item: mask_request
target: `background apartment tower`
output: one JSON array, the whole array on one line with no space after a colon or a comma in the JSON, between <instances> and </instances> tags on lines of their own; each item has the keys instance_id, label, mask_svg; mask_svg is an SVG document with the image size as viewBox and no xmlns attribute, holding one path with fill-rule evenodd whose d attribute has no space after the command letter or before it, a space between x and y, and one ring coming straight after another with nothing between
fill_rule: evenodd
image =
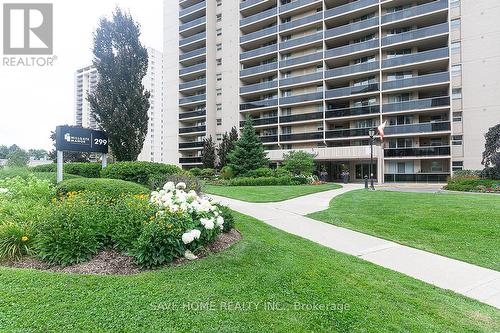
<instances>
[{"instance_id":1,"label":"background apartment tower","mask_svg":"<svg viewBox=\"0 0 500 333\"><path fill-rule=\"evenodd\" d=\"M163 105L164 101L163 72L163 56L161 52L151 48L147 48L149 61L147 73L143 80L143 84L146 90L151 92L150 102L148 132L144 142L143 149L137 159L144 161L165 162L164 153L165 146L164 125L164 110ZM95 129L98 127L90 112L90 104L86 98L88 94L93 92L96 87L98 80L98 74L94 66L90 65L76 71L75 76L75 114L74 124L80 126Z\"/></svg>"},{"instance_id":2,"label":"background apartment tower","mask_svg":"<svg viewBox=\"0 0 500 333\"><path fill-rule=\"evenodd\" d=\"M200 162L201 138L220 133L216 123L222 123L221 131L248 116L254 117L254 125L267 148L272 161L279 164L286 151L301 149L315 153L318 165L327 170L332 180L339 179L342 170L348 167L352 180L362 180L368 173L370 161L369 130L387 120L386 138L383 144L377 143L373 168L378 181L445 181L453 169L466 168L479 169L486 130L500 121L500 107L495 98L499 89L500 45L494 39L500 29L498 2L493 0L474 2L439 0L398 0L390 1L368 0L249 0L240 2L226 0L208 1L184 0L179 2L179 12L165 10L165 28L166 70L170 72L168 86L179 86L178 92L171 90L167 98L167 113L177 128L172 130L176 143L169 146L173 161L189 167ZM239 11L239 17L230 14Z\"/></svg>"}]
</instances>

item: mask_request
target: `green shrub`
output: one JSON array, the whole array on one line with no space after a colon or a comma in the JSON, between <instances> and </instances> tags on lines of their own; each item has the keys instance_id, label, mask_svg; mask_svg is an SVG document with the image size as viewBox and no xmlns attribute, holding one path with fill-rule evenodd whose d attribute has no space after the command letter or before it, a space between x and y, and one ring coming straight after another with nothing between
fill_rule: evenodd
<instances>
[{"instance_id":1,"label":"green shrub","mask_svg":"<svg viewBox=\"0 0 500 333\"><path fill-rule=\"evenodd\" d=\"M498 180L479 178L476 176L461 176L457 177L455 176L450 179L445 187L447 190L458 191L481 191L481 188L493 188L500 187L500 181Z\"/></svg>"},{"instance_id":2,"label":"green shrub","mask_svg":"<svg viewBox=\"0 0 500 333\"><path fill-rule=\"evenodd\" d=\"M230 179L234 177L234 173L231 167L229 166L224 166L221 170L221 177L224 179Z\"/></svg>"},{"instance_id":3,"label":"green shrub","mask_svg":"<svg viewBox=\"0 0 500 333\"><path fill-rule=\"evenodd\" d=\"M88 178L100 178L100 172L102 168L101 163L78 163L63 163L63 172L68 174L75 175ZM57 164L52 163L50 164L41 165L30 168L34 172L57 172Z\"/></svg>"},{"instance_id":4,"label":"green shrub","mask_svg":"<svg viewBox=\"0 0 500 333\"><path fill-rule=\"evenodd\" d=\"M106 178L119 179L138 183L148 186L151 178L158 175L170 175L181 172L181 169L176 166L158 163L148 162L117 162L109 165L101 171L101 177Z\"/></svg>"},{"instance_id":5,"label":"green shrub","mask_svg":"<svg viewBox=\"0 0 500 333\"><path fill-rule=\"evenodd\" d=\"M201 170L201 175L199 175L203 178L211 178L215 176L215 169L209 168L205 168Z\"/></svg>"},{"instance_id":6,"label":"green shrub","mask_svg":"<svg viewBox=\"0 0 500 333\"><path fill-rule=\"evenodd\" d=\"M299 175L308 176L312 175L314 168L314 155L303 151L297 150L299 151L292 151L284 155L283 162L283 168L287 170L291 173L295 175Z\"/></svg>"},{"instance_id":7,"label":"green shrub","mask_svg":"<svg viewBox=\"0 0 500 333\"><path fill-rule=\"evenodd\" d=\"M228 232L232 229L234 228L235 223L235 219L231 209L226 206L218 204L219 210L220 208L220 213L224 220L223 232Z\"/></svg>"},{"instance_id":8,"label":"green shrub","mask_svg":"<svg viewBox=\"0 0 500 333\"><path fill-rule=\"evenodd\" d=\"M57 183L56 182L56 172L34 172L26 168L5 168L0 170L0 179L19 177L26 179L33 176L39 179L47 180L53 184ZM67 174L63 174L63 179L72 179L81 178L80 176Z\"/></svg>"},{"instance_id":9,"label":"green shrub","mask_svg":"<svg viewBox=\"0 0 500 333\"><path fill-rule=\"evenodd\" d=\"M242 177L233 178L227 182L227 185L232 186L265 186L288 185L298 185L305 184L309 181L304 177L291 177L285 176L283 177L262 177L258 178Z\"/></svg>"},{"instance_id":10,"label":"green shrub","mask_svg":"<svg viewBox=\"0 0 500 333\"><path fill-rule=\"evenodd\" d=\"M292 176L291 172L286 169L282 167L279 167L274 170L274 176L277 177L282 177L287 176L291 177Z\"/></svg>"},{"instance_id":11,"label":"green shrub","mask_svg":"<svg viewBox=\"0 0 500 333\"><path fill-rule=\"evenodd\" d=\"M95 179L82 178L78 179L71 179L63 181L57 185L57 194L64 195L70 192L82 192L80 191L96 192L111 198L116 198L124 194L141 194L150 192L147 188L139 184L127 181L116 179L109 179L97 178Z\"/></svg>"},{"instance_id":12,"label":"green shrub","mask_svg":"<svg viewBox=\"0 0 500 333\"><path fill-rule=\"evenodd\" d=\"M260 177L274 177L275 175L273 169L269 168L259 168L254 170L248 171L245 175L245 177L259 178Z\"/></svg>"},{"instance_id":13,"label":"green shrub","mask_svg":"<svg viewBox=\"0 0 500 333\"><path fill-rule=\"evenodd\" d=\"M7 223L5 224L0 224L0 261L5 260L15 260L21 257L30 253L31 245L31 234L26 227L22 227L16 224L12 223Z\"/></svg>"},{"instance_id":14,"label":"green shrub","mask_svg":"<svg viewBox=\"0 0 500 333\"><path fill-rule=\"evenodd\" d=\"M187 171L194 176L201 176L202 170L202 169L195 167L196 168L192 168Z\"/></svg>"},{"instance_id":15,"label":"green shrub","mask_svg":"<svg viewBox=\"0 0 500 333\"><path fill-rule=\"evenodd\" d=\"M199 179L188 172L182 172L177 174L169 175L159 175L153 176L150 180L150 188L153 190L158 190L162 188L167 182L172 182L175 184L182 183L186 184L187 191L193 190L197 193L202 193L202 184Z\"/></svg>"}]
</instances>

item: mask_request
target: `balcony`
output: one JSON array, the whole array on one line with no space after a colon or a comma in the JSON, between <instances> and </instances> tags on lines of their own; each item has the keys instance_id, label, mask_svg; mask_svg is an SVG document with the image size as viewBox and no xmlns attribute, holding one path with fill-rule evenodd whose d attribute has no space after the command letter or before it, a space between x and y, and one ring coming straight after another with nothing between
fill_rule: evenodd
<instances>
[{"instance_id":1,"label":"balcony","mask_svg":"<svg viewBox=\"0 0 500 333\"><path fill-rule=\"evenodd\" d=\"M179 40L179 46L185 46L185 45L199 41L205 40L206 38L206 31L199 33L189 37L185 38Z\"/></svg>"},{"instance_id":2,"label":"balcony","mask_svg":"<svg viewBox=\"0 0 500 333\"><path fill-rule=\"evenodd\" d=\"M384 182L413 182L436 183L446 183L450 173L420 173L416 174L384 174Z\"/></svg>"},{"instance_id":3,"label":"balcony","mask_svg":"<svg viewBox=\"0 0 500 333\"><path fill-rule=\"evenodd\" d=\"M240 55L240 60L244 60L250 58L274 52L278 51L277 44L272 44L274 45L270 45L258 48L253 50L242 52Z\"/></svg>"},{"instance_id":4,"label":"balcony","mask_svg":"<svg viewBox=\"0 0 500 333\"><path fill-rule=\"evenodd\" d=\"M274 63L270 63L262 65L255 66L247 68L244 69L240 71L240 77L244 77L247 76L260 74L275 70L277 70L278 66L278 62L272 62Z\"/></svg>"},{"instance_id":5,"label":"balcony","mask_svg":"<svg viewBox=\"0 0 500 333\"><path fill-rule=\"evenodd\" d=\"M293 66L304 64L320 60L324 57L322 52L316 52L318 53L314 53L302 56L291 58L286 59L280 61L280 68L288 67Z\"/></svg>"},{"instance_id":6,"label":"balcony","mask_svg":"<svg viewBox=\"0 0 500 333\"><path fill-rule=\"evenodd\" d=\"M260 136L261 141L264 143L274 143L278 141L278 136L276 135L263 135L265 136Z\"/></svg>"},{"instance_id":7,"label":"balcony","mask_svg":"<svg viewBox=\"0 0 500 333\"><path fill-rule=\"evenodd\" d=\"M332 130L326 131L326 136L327 140L329 138L333 139L338 138L359 137L364 136L369 136L369 132L370 128L356 128L352 129L342 129Z\"/></svg>"},{"instance_id":8,"label":"balcony","mask_svg":"<svg viewBox=\"0 0 500 333\"><path fill-rule=\"evenodd\" d=\"M278 122L278 117L265 117L263 118L253 118L252 121L252 125L255 126L270 125L279 123ZM240 121L240 127L244 127L245 121Z\"/></svg>"},{"instance_id":9,"label":"balcony","mask_svg":"<svg viewBox=\"0 0 500 333\"><path fill-rule=\"evenodd\" d=\"M182 67L179 71L179 74L180 76L189 74L201 71L204 71L206 68L206 63L200 63L202 64L198 64L183 68Z\"/></svg>"},{"instance_id":10,"label":"balcony","mask_svg":"<svg viewBox=\"0 0 500 333\"><path fill-rule=\"evenodd\" d=\"M179 32L181 32L189 29L206 23L206 17L204 16L188 22L183 24L180 24L179 27Z\"/></svg>"},{"instance_id":11,"label":"balcony","mask_svg":"<svg viewBox=\"0 0 500 333\"><path fill-rule=\"evenodd\" d=\"M201 79L197 80L193 80L188 82L180 83L179 86L179 90L183 90L191 88L198 87L202 86L206 84L206 79Z\"/></svg>"},{"instance_id":12,"label":"balcony","mask_svg":"<svg viewBox=\"0 0 500 333\"><path fill-rule=\"evenodd\" d=\"M278 104L278 99L276 98L274 99L261 100L251 101L246 103L240 104L240 111L250 110L254 109L271 107L279 105Z\"/></svg>"},{"instance_id":13,"label":"balcony","mask_svg":"<svg viewBox=\"0 0 500 333\"><path fill-rule=\"evenodd\" d=\"M201 148L204 146L204 142L202 141L199 141L195 142L187 142L179 143L179 149L184 149L197 148Z\"/></svg>"},{"instance_id":14,"label":"balcony","mask_svg":"<svg viewBox=\"0 0 500 333\"><path fill-rule=\"evenodd\" d=\"M288 123L306 121L323 119L323 112L314 112L310 113L307 113L294 115L282 116L280 118L280 123Z\"/></svg>"},{"instance_id":15,"label":"balcony","mask_svg":"<svg viewBox=\"0 0 500 333\"><path fill-rule=\"evenodd\" d=\"M402 102L384 104L382 110L383 113L399 112L404 111L423 110L442 107L450 107L450 96L445 97L439 97L426 99L422 99Z\"/></svg>"},{"instance_id":16,"label":"balcony","mask_svg":"<svg viewBox=\"0 0 500 333\"><path fill-rule=\"evenodd\" d=\"M179 18L181 18L187 15L206 8L206 2L204 1L202 2L201 2L186 8L179 11Z\"/></svg>"},{"instance_id":17,"label":"balcony","mask_svg":"<svg viewBox=\"0 0 500 333\"><path fill-rule=\"evenodd\" d=\"M280 142L300 141L317 140L323 140L323 131L319 132L304 133L292 134L288 134L280 135Z\"/></svg>"},{"instance_id":18,"label":"balcony","mask_svg":"<svg viewBox=\"0 0 500 333\"><path fill-rule=\"evenodd\" d=\"M179 113L179 119L184 119L193 118L202 117L206 115L206 110L201 110L197 111L194 111L182 113Z\"/></svg>"},{"instance_id":19,"label":"balcony","mask_svg":"<svg viewBox=\"0 0 500 333\"><path fill-rule=\"evenodd\" d=\"M273 16L277 15L277 8L275 7L270 9L269 9L253 15L247 17L240 20L240 27L255 23Z\"/></svg>"},{"instance_id":20,"label":"balcony","mask_svg":"<svg viewBox=\"0 0 500 333\"><path fill-rule=\"evenodd\" d=\"M308 44L313 42L320 41L323 39L323 32L318 32L313 34L302 37L296 38L282 42L280 44L280 50L288 49L291 48Z\"/></svg>"},{"instance_id":21,"label":"balcony","mask_svg":"<svg viewBox=\"0 0 500 333\"><path fill-rule=\"evenodd\" d=\"M446 48L442 48L426 51L420 52L412 54L399 56L393 58L387 59L382 60L382 67L387 68L400 66L422 62L430 61L449 57L449 48L445 47Z\"/></svg>"},{"instance_id":22,"label":"balcony","mask_svg":"<svg viewBox=\"0 0 500 333\"><path fill-rule=\"evenodd\" d=\"M399 89L417 86L431 85L435 84L446 83L450 81L450 72L441 72L439 73L429 74L410 78L393 80L394 81L387 81L383 82L382 87L384 91L389 90Z\"/></svg>"},{"instance_id":23,"label":"balcony","mask_svg":"<svg viewBox=\"0 0 500 333\"><path fill-rule=\"evenodd\" d=\"M359 64L346 66L332 69L325 71L325 78L334 78L354 74L366 72L374 71L379 69L379 61L370 61L372 62L361 63Z\"/></svg>"},{"instance_id":24,"label":"balcony","mask_svg":"<svg viewBox=\"0 0 500 333\"><path fill-rule=\"evenodd\" d=\"M240 10L242 10L250 7L257 4L265 2L267 0L247 0L240 2Z\"/></svg>"},{"instance_id":25,"label":"balcony","mask_svg":"<svg viewBox=\"0 0 500 333\"><path fill-rule=\"evenodd\" d=\"M362 30L377 26L379 22L379 17L374 17L369 19L337 27L326 30L325 35L325 39L333 38L336 37L354 32L358 32Z\"/></svg>"},{"instance_id":26,"label":"balcony","mask_svg":"<svg viewBox=\"0 0 500 333\"><path fill-rule=\"evenodd\" d=\"M240 43L244 43L250 41L265 37L269 35L277 33L277 27L276 25L271 27L247 34L244 35L240 37Z\"/></svg>"},{"instance_id":27,"label":"balcony","mask_svg":"<svg viewBox=\"0 0 500 333\"><path fill-rule=\"evenodd\" d=\"M380 106L378 105L374 105L370 106L364 106L348 108L336 109L326 111L325 118L337 118L355 116L367 115L374 114L378 114L380 111Z\"/></svg>"},{"instance_id":28,"label":"balcony","mask_svg":"<svg viewBox=\"0 0 500 333\"><path fill-rule=\"evenodd\" d=\"M436 25L430 26L399 34L387 36L382 39L382 46L386 46L405 42L434 36L444 34L449 32L449 28L448 23L442 23Z\"/></svg>"},{"instance_id":29,"label":"balcony","mask_svg":"<svg viewBox=\"0 0 500 333\"><path fill-rule=\"evenodd\" d=\"M431 13L436 11L443 10L448 8L448 0L439 0L436 1L417 6L412 7L407 9L384 15L381 19L382 24L391 22L398 21L414 17Z\"/></svg>"},{"instance_id":30,"label":"balcony","mask_svg":"<svg viewBox=\"0 0 500 333\"><path fill-rule=\"evenodd\" d=\"M240 87L240 94L251 93L264 90L269 89L277 88L278 84L278 80L273 81L263 82L259 83Z\"/></svg>"},{"instance_id":31,"label":"balcony","mask_svg":"<svg viewBox=\"0 0 500 333\"><path fill-rule=\"evenodd\" d=\"M373 83L364 85L356 86L352 86L339 88L328 90L326 92L326 98L336 98L360 94L375 92L379 91L379 84L377 83Z\"/></svg>"},{"instance_id":32,"label":"balcony","mask_svg":"<svg viewBox=\"0 0 500 333\"><path fill-rule=\"evenodd\" d=\"M357 43L347 45L326 50L325 53L325 58L329 58L342 56L350 54L355 53L361 52L379 47L379 39L373 39L368 41Z\"/></svg>"},{"instance_id":33,"label":"balcony","mask_svg":"<svg viewBox=\"0 0 500 333\"><path fill-rule=\"evenodd\" d=\"M288 22L280 24L279 29L280 33L281 32L299 27L305 25L321 21L323 18L322 12L315 14Z\"/></svg>"},{"instance_id":34,"label":"balcony","mask_svg":"<svg viewBox=\"0 0 500 333\"><path fill-rule=\"evenodd\" d=\"M280 105L293 104L308 102L310 102L323 99L323 92L317 92L313 93L310 93L298 95L296 96L280 97L279 101Z\"/></svg>"},{"instance_id":35,"label":"balcony","mask_svg":"<svg viewBox=\"0 0 500 333\"><path fill-rule=\"evenodd\" d=\"M316 72L314 73L298 76L286 78L279 81L280 87L283 87L302 83L318 81L323 79L323 72Z\"/></svg>"},{"instance_id":36,"label":"balcony","mask_svg":"<svg viewBox=\"0 0 500 333\"><path fill-rule=\"evenodd\" d=\"M179 128L179 133L182 134L188 133L205 132L206 130L206 126L202 125L204 126L197 126L185 127Z\"/></svg>"},{"instance_id":37,"label":"balcony","mask_svg":"<svg viewBox=\"0 0 500 333\"><path fill-rule=\"evenodd\" d=\"M180 158L179 159L179 163L182 164L201 164L202 162L202 157L182 157Z\"/></svg>"},{"instance_id":38,"label":"balcony","mask_svg":"<svg viewBox=\"0 0 500 333\"><path fill-rule=\"evenodd\" d=\"M203 48L196 49L192 51L180 54L179 56L179 60L181 61L199 56L206 54L206 47L201 47Z\"/></svg>"},{"instance_id":39,"label":"balcony","mask_svg":"<svg viewBox=\"0 0 500 333\"><path fill-rule=\"evenodd\" d=\"M370 146L348 146L346 147L331 147L308 149L296 149L315 155L315 160L337 160L360 159L370 159ZM271 150L266 152L270 160L275 161L282 161L285 154L286 154L293 150ZM379 149L374 149L373 154L376 159L379 154Z\"/></svg>"},{"instance_id":40,"label":"balcony","mask_svg":"<svg viewBox=\"0 0 500 333\"><path fill-rule=\"evenodd\" d=\"M287 12L291 10L305 6L311 4L320 2L322 1L314 0L296 0L291 2L280 6L279 10L280 14L283 13Z\"/></svg>"},{"instance_id":41,"label":"balcony","mask_svg":"<svg viewBox=\"0 0 500 333\"><path fill-rule=\"evenodd\" d=\"M393 148L385 149L385 152L384 156L388 158L416 157L441 156L450 156L451 151L450 150L450 146L430 146L428 147L402 148Z\"/></svg>"},{"instance_id":42,"label":"balcony","mask_svg":"<svg viewBox=\"0 0 500 333\"><path fill-rule=\"evenodd\" d=\"M337 16L364 8L375 5L378 5L379 1L377 0L359 0L329 9L325 11L325 19Z\"/></svg>"},{"instance_id":43,"label":"balcony","mask_svg":"<svg viewBox=\"0 0 500 333\"><path fill-rule=\"evenodd\" d=\"M195 103L205 101L206 99L206 94L199 94L201 95L187 96L189 97L180 98L179 101L179 105L183 105Z\"/></svg>"},{"instance_id":44,"label":"balcony","mask_svg":"<svg viewBox=\"0 0 500 333\"><path fill-rule=\"evenodd\" d=\"M441 122L434 122L411 124L390 126L385 129L385 135L389 136L390 135L410 134L421 133L441 132L446 131L450 131L451 126L449 121L443 121Z\"/></svg>"}]
</instances>

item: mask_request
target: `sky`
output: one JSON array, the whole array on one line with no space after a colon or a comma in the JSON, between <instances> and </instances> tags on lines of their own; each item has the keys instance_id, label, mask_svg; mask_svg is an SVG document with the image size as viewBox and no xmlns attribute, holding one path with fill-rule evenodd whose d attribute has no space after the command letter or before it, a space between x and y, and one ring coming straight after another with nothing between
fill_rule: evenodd
<instances>
[{"instance_id":1,"label":"sky","mask_svg":"<svg viewBox=\"0 0 500 333\"><path fill-rule=\"evenodd\" d=\"M161 51L163 47L163 0L87 0L83 1L65 0L31 0L27 1L7 0L6 3L52 3L54 10L54 54L57 58L52 67L8 67L0 65L0 145L16 144L25 149L35 148L52 149L52 144L49 138L50 132L58 125L73 123L74 103L74 73L78 68L91 64L92 58L92 35L98 24L100 17L105 16L109 17L116 6L129 11L134 19L140 24L142 33L141 40L144 46L149 46ZM0 1L3 7L4 1Z\"/></svg>"}]
</instances>

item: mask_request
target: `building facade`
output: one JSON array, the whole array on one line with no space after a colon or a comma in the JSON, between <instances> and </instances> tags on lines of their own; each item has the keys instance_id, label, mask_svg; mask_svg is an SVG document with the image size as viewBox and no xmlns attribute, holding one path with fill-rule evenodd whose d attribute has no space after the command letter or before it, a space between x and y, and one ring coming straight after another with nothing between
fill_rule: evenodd
<instances>
[{"instance_id":1,"label":"building facade","mask_svg":"<svg viewBox=\"0 0 500 333\"><path fill-rule=\"evenodd\" d=\"M240 126L245 117L250 116L273 162L279 163L287 151L301 149L315 154L317 162L335 181L347 167L353 180L360 180L369 174L371 157L369 130L387 121L385 141L374 140L372 172L379 182L406 181L436 182L445 181L452 171L463 168L480 170L485 131L500 122L500 106L494 97L499 90L500 44L494 40L500 29L500 7L495 0L472 1L448 0L294 0L263 0L229 1L180 0L178 12L165 5L165 81L167 87L178 87L167 92L165 104L168 120L167 156L169 161L187 168L201 164L202 139L208 136L218 138L233 126Z\"/></svg>"},{"instance_id":2,"label":"building facade","mask_svg":"<svg viewBox=\"0 0 500 333\"><path fill-rule=\"evenodd\" d=\"M147 48L149 62L146 76L143 79L143 84L146 90L150 92L150 108L148 112L149 119L148 130L143 147L138 159L142 161L165 162L164 152L165 148L164 133L164 126L165 116L163 110L164 97L163 76L163 54L152 48ZM85 97L95 90L98 80L98 74L94 66L90 65L76 71L75 76L75 116L74 123L76 125L88 128L97 129L97 124L90 111L90 104Z\"/></svg>"}]
</instances>

